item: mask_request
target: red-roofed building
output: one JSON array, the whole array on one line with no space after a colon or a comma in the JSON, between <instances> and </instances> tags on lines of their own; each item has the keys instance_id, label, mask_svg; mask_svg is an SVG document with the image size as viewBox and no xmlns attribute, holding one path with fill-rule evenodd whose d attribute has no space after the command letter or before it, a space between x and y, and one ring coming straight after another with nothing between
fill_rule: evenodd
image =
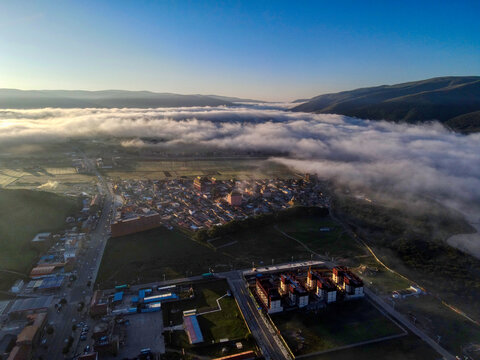
<instances>
[{"instance_id":1,"label":"red-roofed building","mask_svg":"<svg viewBox=\"0 0 480 360\"><path fill-rule=\"evenodd\" d=\"M256 278L256 292L261 301L267 310L268 313L273 313L282 312L283 308L281 304L281 298L277 288L273 285L269 279L262 279Z\"/></svg>"},{"instance_id":2,"label":"red-roofed building","mask_svg":"<svg viewBox=\"0 0 480 360\"><path fill-rule=\"evenodd\" d=\"M241 193L236 191L231 191L227 196L227 202L232 206L241 206L242 204L242 195Z\"/></svg>"},{"instance_id":3,"label":"red-roofed building","mask_svg":"<svg viewBox=\"0 0 480 360\"><path fill-rule=\"evenodd\" d=\"M129 219L119 220L111 224L111 233L112 237L117 237L135 233L152 229L158 227L162 225L162 221L161 216L157 213L150 214L141 216L137 216Z\"/></svg>"},{"instance_id":4,"label":"red-roofed building","mask_svg":"<svg viewBox=\"0 0 480 360\"><path fill-rule=\"evenodd\" d=\"M309 294L296 278L293 274L282 274L281 276L280 289L282 294L287 294L291 304L298 306L300 308L307 306L309 302Z\"/></svg>"},{"instance_id":5,"label":"red-roofed building","mask_svg":"<svg viewBox=\"0 0 480 360\"><path fill-rule=\"evenodd\" d=\"M337 290L337 286L327 274L328 269L319 269L315 270L309 269L307 277L307 288L311 290L315 291L316 296L323 300L327 303L331 303L336 301Z\"/></svg>"},{"instance_id":6,"label":"red-roofed building","mask_svg":"<svg viewBox=\"0 0 480 360\"><path fill-rule=\"evenodd\" d=\"M337 266L333 268L333 280L340 289L344 290L346 295L346 299L357 298L364 296L363 285L364 287L363 281L346 267L342 266Z\"/></svg>"},{"instance_id":7,"label":"red-roofed building","mask_svg":"<svg viewBox=\"0 0 480 360\"><path fill-rule=\"evenodd\" d=\"M334 282L329 278L324 277L317 280L316 295L327 303L331 303L336 301L337 288Z\"/></svg>"}]
</instances>

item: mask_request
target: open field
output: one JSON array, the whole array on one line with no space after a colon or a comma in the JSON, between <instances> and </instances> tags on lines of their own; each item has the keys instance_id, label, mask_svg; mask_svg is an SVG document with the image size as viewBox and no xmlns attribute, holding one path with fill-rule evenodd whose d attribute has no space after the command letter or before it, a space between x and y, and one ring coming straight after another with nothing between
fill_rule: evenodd
<instances>
[{"instance_id":1,"label":"open field","mask_svg":"<svg viewBox=\"0 0 480 360\"><path fill-rule=\"evenodd\" d=\"M80 205L76 199L67 198L46 192L19 190L0 190L0 234L0 268L19 272L27 275L37 257L48 244L32 244L30 240L39 232L60 230L64 227L66 217L74 214L80 209ZM19 277L0 271L0 289L8 289L14 279Z\"/></svg>"},{"instance_id":2,"label":"open field","mask_svg":"<svg viewBox=\"0 0 480 360\"><path fill-rule=\"evenodd\" d=\"M441 345L454 354L460 354L462 349L466 349L472 344L480 344L480 326L474 324L468 321L445 306L437 299L429 295L418 296L418 298L412 297L396 301L396 308L406 314L410 314L416 318L417 327L423 330L433 339L437 339L437 336L441 336ZM480 358L477 353L475 359Z\"/></svg>"},{"instance_id":3,"label":"open field","mask_svg":"<svg viewBox=\"0 0 480 360\"><path fill-rule=\"evenodd\" d=\"M45 163L44 165L34 164L30 164L29 161L23 162L22 160L22 165L5 167L0 167L0 188L17 189L38 189L58 193L79 193L83 191L90 192L97 182L95 176L84 174L78 174L72 166L62 166L55 164Z\"/></svg>"},{"instance_id":4,"label":"open field","mask_svg":"<svg viewBox=\"0 0 480 360\"><path fill-rule=\"evenodd\" d=\"M330 305L325 309L316 314L298 311L281 313L271 316L282 335L294 354L302 355L380 338L393 335L402 334L403 330L377 310L371 303L364 299Z\"/></svg>"},{"instance_id":5,"label":"open field","mask_svg":"<svg viewBox=\"0 0 480 360\"><path fill-rule=\"evenodd\" d=\"M480 312L480 303L476 300L479 296L478 277L480 266L479 260L448 245L446 240L455 234L475 231L465 220L461 214L430 200L419 199L414 206L405 201L388 199L375 200L371 203L359 200L352 196L338 195L332 202L334 211L357 235L367 243L385 264L441 298L478 319Z\"/></svg>"},{"instance_id":6,"label":"open field","mask_svg":"<svg viewBox=\"0 0 480 360\"><path fill-rule=\"evenodd\" d=\"M163 227L148 231L122 237L109 239L102 260L97 282L101 288L110 288L117 283L144 283L163 279L163 274L169 279L182 277L204 273L209 271L209 267L218 263L218 255L208 246L195 242L178 230L169 230Z\"/></svg>"},{"instance_id":7,"label":"open field","mask_svg":"<svg viewBox=\"0 0 480 360\"><path fill-rule=\"evenodd\" d=\"M361 360L379 359L400 360L434 360L439 358L439 355L420 339L413 335L410 335L402 337L371 344L355 347L348 349L330 352L320 355L305 358L311 360L348 360L352 359Z\"/></svg>"},{"instance_id":8,"label":"open field","mask_svg":"<svg viewBox=\"0 0 480 360\"><path fill-rule=\"evenodd\" d=\"M189 345L187 335L182 331L166 332L165 337L170 346L178 349L185 348L187 352L192 352L202 355L217 356L221 355L221 350L224 344L220 345L218 344L221 339L237 340L242 342L247 349L251 349L255 346L249 338L249 332L234 298L227 296L219 300L222 310L197 316L206 345L193 346ZM214 310L218 308L216 300L226 294L229 288L225 280L216 280L218 281L200 282L192 284L196 296L192 299L169 303L165 303L162 308L165 326L176 325L182 324L183 319L182 315L185 310L197 309L197 313ZM234 350L232 346L226 345L233 352L238 352L238 350ZM215 342L215 345L209 345Z\"/></svg>"},{"instance_id":9,"label":"open field","mask_svg":"<svg viewBox=\"0 0 480 360\"><path fill-rule=\"evenodd\" d=\"M306 245L312 250L319 254L334 258L335 260L354 268L360 273L365 282L373 289L381 293L391 293L392 291L406 288L411 285L408 281L395 274L388 271L377 263L371 254L360 244L352 239L343 229L340 225L329 217L322 218L309 218L299 219L295 221L279 224L278 228ZM327 232L322 232L319 228L327 228L331 230Z\"/></svg>"},{"instance_id":10,"label":"open field","mask_svg":"<svg viewBox=\"0 0 480 360\"><path fill-rule=\"evenodd\" d=\"M191 233L177 230L168 231L165 227L118 238L109 239L99 272L98 283L102 288L110 288L115 285L115 280L119 283L143 283L163 279L163 274L169 279L202 274L212 268L216 271L227 271L233 268L247 268L252 266L252 262L256 265L270 265L272 261L276 264L293 260L311 259L311 253L298 243L280 233L274 225L267 225L257 229L247 229L215 239L211 244L191 240ZM367 277L370 284L388 292L408 287L410 283L378 267L371 256L366 254L363 248L346 234L328 217L304 217L303 218L277 224L278 228L308 244L312 249L322 255L326 253L352 266L364 265L378 270ZM332 226L332 232L320 232L320 227Z\"/></svg>"},{"instance_id":11,"label":"open field","mask_svg":"<svg viewBox=\"0 0 480 360\"><path fill-rule=\"evenodd\" d=\"M142 161L126 160L122 161L120 166L110 169L101 170L108 176L115 179L143 179L160 180L172 178L191 178L208 175L213 176L220 180L224 180L233 178L241 180L246 179L279 178L288 178L295 177L295 174L285 166L263 159L209 159L207 160L203 159L187 160L176 159L174 160L160 160Z\"/></svg>"},{"instance_id":12,"label":"open field","mask_svg":"<svg viewBox=\"0 0 480 360\"><path fill-rule=\"evenodd\" d=\"M272 226L266 226L264 229L240 232L226 237L228 241L237 241L235 244L216 250L207 243L201 243L191 239L188 232L183 232L175 229L171 231L163 227L118 238L109 239L105 251L97 280L97 284L102 288L110 288L117 283L144 283L163 279L163 274L168 279L202 274L212 268L216 271L227 271L233 268L242 268L251 267L253 262L257 264L270 264L273 258L275 263L291 261L293 255L294 260L305 259L310 259L310 254L298 243L282 235Z\"/></svg>"},{"instance_id":13,"label":"open field","mask_svg":"<svg viewBox=\"0 0 480 360\"><path fill-rule=\"evenodd\" d=\"M329 217L319 218L311 218L299 219L295 221L279 224L278 228L291 236L299 240L306 245L313 251L322 255L327 255L328 257L341 258L347 258L354 263L356 257L366 254L365 250L346 233L340 225ZM331 231L320 231L321 228L329 228Z\"/></svg>"}]
</instances>

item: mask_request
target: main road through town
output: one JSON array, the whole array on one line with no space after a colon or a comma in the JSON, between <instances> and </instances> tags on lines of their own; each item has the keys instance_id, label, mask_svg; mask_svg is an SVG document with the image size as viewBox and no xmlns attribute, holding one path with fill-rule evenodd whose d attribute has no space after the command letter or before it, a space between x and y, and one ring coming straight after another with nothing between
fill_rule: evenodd
<instances>
[{"instance_id":1,"label":"main road through town","mask_svg":"<svg viewBox=\"0 0 480 360\"><path fill-rule=\"evenodd\" d=\"M56 309L50 310L49 319L54 328L54 335L52 340L48 345L48 349L42 357L54 360L60 360L74 357L76 351L81 352L81 347L79 341L80 330L73 331L72 326L82 320L86 320L88 303L93 293L93 285L96 279L105 247L109 236L108 230L110 222L115 211L115 198L113 193L111 187L97 170L93 162L84 155L84 160L88 170L94 173L98 177L99 190L101 194L105 196L102 211L96 227L90 234L90 239L84 247L84 252L78 257L76 271L77 278L71 288L67 288L60 297L66 299L67 303L59 313ZM63 354L63 349L69 336L74 336L74 341L70 351L67 355ZM83 311L77 311L81 302L85 303ZM86 285L90 282L90 286Z\"/></svg>"}]
</instances>

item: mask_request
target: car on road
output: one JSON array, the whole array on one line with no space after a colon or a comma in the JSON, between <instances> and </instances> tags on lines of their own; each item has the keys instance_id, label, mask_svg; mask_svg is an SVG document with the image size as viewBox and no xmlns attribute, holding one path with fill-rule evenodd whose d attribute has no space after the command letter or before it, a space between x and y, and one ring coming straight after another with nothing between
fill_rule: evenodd
<instances>
[{"instance_id":1,"label":"car on road","mask_svg":"<svg viewBox=\"0 0 480 360\"><path fill-rule=\"evenodd\" d=\"M87 338L86 335L81 335L80 337L80 341L86 341Z\"/></svg>"}]
</instances>

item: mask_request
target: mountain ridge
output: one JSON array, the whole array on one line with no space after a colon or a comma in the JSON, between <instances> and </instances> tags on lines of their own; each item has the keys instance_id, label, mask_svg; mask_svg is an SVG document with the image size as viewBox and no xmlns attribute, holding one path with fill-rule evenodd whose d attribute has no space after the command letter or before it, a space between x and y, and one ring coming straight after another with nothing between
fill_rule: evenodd
<instances>
[{"instance_id":1,"label":"mountain ridge","mask_svg":"<svg viewBox=\"0 0 480 360\"><path fill-rule=\"evenodd\" d=\"M127 108L174 107L211 106L232 105L233 103L225 99L204 95L186 95L171 93L160 93L148 91L106 90L93 91L81 90L30 90L8 89L0 89L0 108L26 109L51 107L54 108Z\"/></svg>"},{"instance_id":2,"label":"mountain ridge","mask_svg":"<svg viewBox=\"0 0 480 360\"><path fill-rule=\"evenodd\" d=\"M453 76L435 78L392 85L383 85L321 95L312 98L290 109L292 111L298 111L318 113L334 113L349 116L374 120L384 120L398 122L419 123L428 121L437 120L453 130L466 133L479 131L480 125L480 117L475 114L453 121L453 119L468 114L480 111L480 76Z\"/></svg>"}]
</instances>

